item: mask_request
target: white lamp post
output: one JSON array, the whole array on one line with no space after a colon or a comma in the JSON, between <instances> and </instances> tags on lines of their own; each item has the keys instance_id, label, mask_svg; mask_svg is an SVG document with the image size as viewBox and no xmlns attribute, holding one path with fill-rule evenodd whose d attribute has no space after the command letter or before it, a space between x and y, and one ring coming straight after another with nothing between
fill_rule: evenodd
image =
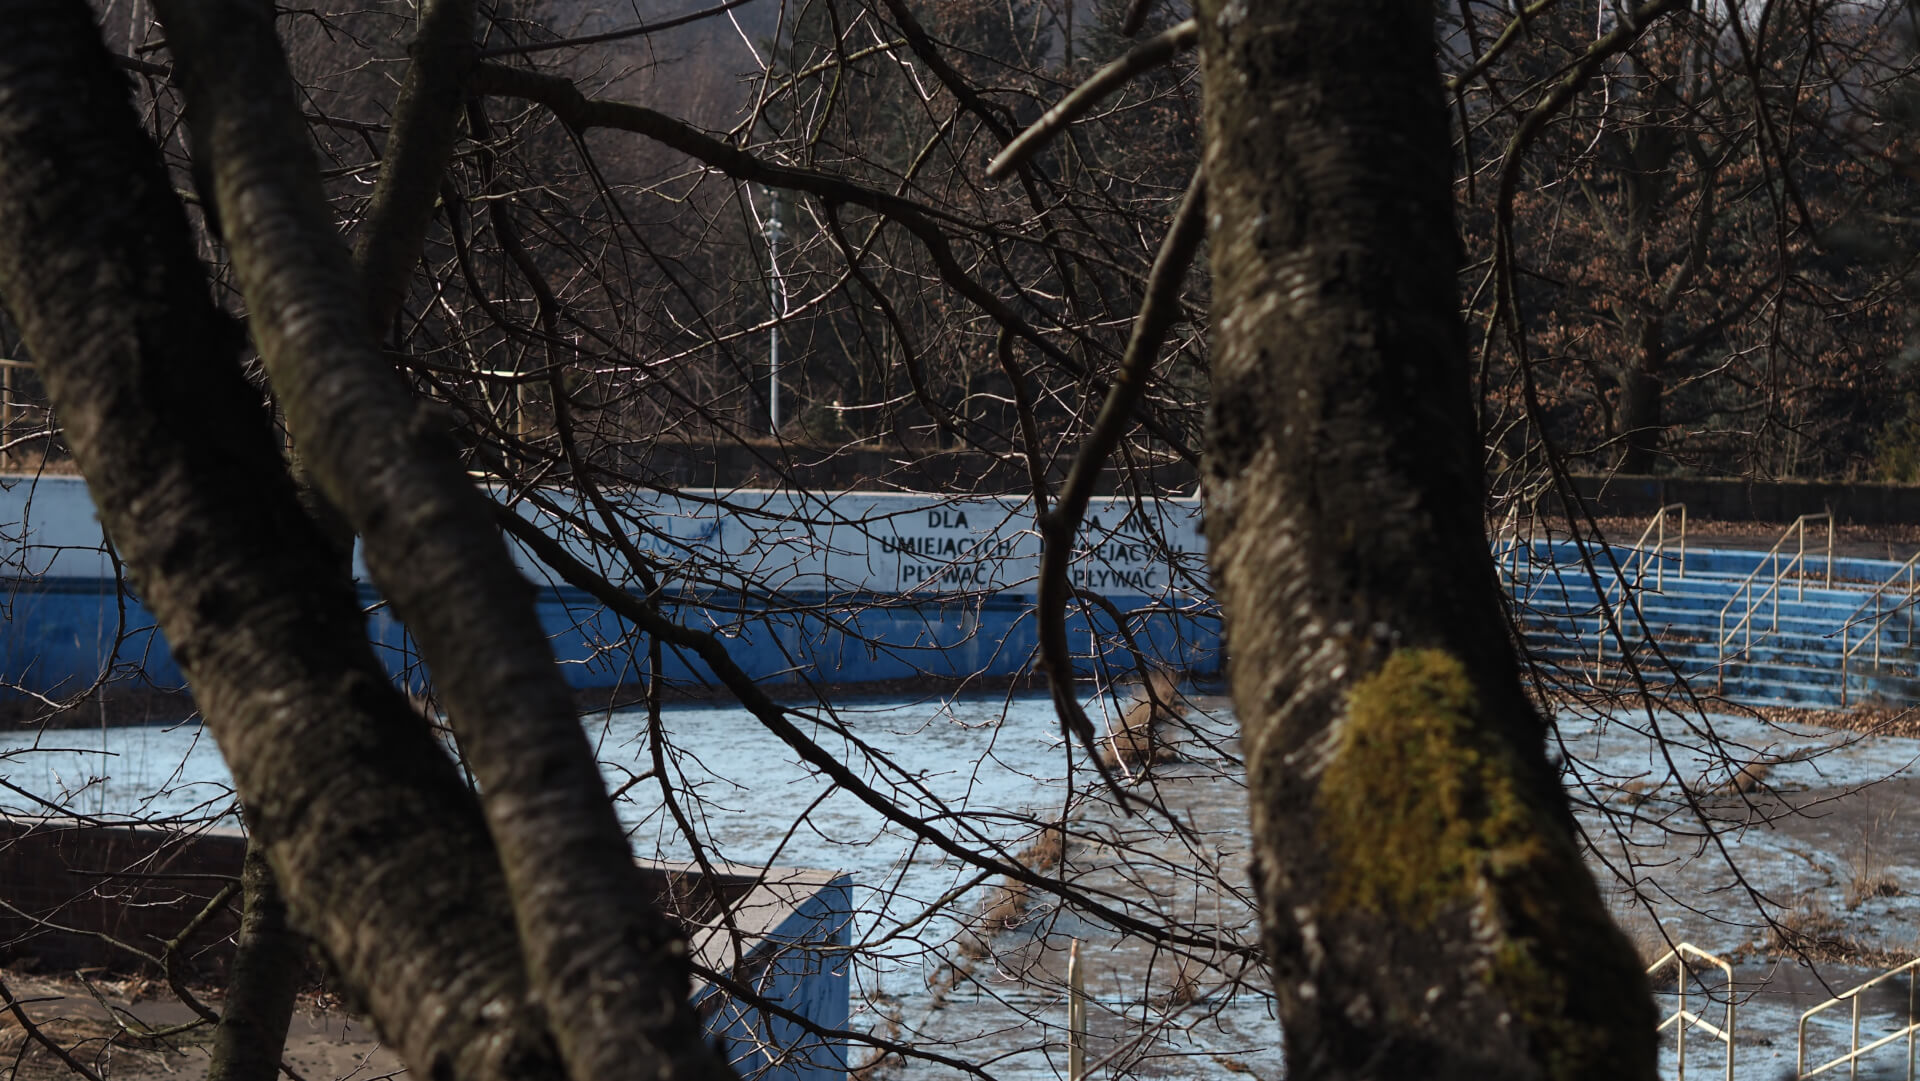
<instances>
[{"instance_id":1,"label":"white lamp post","mask_svg":"<svg viewBox=\"0 0 1920 1081\"><path fill-rule=\"evenodd\" d=\"M778 243L782 237L778 196L772 189L767 189L770 211L763 228L768 250L771 321L769 336L769 411L770 433L777 436L780 428L780 337L779 322L784 314L786 303L784 284L777 262Z\"/></svg>"}]
</instances>

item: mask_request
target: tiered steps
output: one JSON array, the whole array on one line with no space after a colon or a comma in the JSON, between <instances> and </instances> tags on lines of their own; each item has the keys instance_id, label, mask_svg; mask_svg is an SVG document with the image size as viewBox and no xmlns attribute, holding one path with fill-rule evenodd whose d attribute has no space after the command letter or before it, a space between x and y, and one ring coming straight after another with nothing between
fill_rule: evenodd
<instances>
[{"instance_id":1,"label":"tiered steps","mask_svg":"<svg viewBox=\"0 0 1920 1081\"><path fill-rule=\"evenodd\" d=\"M1619 569L1594 547L1591 571L1576 545L1562 541L1496 547L1496 556L1535 661L1616 688L1633 686L1618 640L1606 628L1605 608L1614 610L1630 654L1647 683L1671 683L1676 669L1694 690L1744 705L1831 709L1865 705L1902 706L1920 701L1920 626L1908 602L1907 569L1893 561L1835 557L1829 585L1825 556L1809 555L1774 595L1766 592L1795 553L1772 560L1750 550L1689 549L1683 571L1677 550L1659 554L1612 548ZM1638 585L1628 591L1636 604L1622 604L1621 580ZM1859 648L1870 633L1878 634L1879 658L1875 663L1872 639ZM1843 642L1856 647L1843 672ZM1897 572L1900 583L1874 595ZM1893 612L1884 622L1871 617L1874 612ZM1603 608L1595 577L1609 604Z\"/></svg>"}]
</instances>

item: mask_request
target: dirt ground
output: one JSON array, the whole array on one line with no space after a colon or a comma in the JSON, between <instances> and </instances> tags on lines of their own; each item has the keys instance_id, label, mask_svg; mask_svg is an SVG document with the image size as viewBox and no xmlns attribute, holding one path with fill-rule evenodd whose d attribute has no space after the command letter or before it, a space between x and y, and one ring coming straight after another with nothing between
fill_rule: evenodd
<instances>
[{"instance_id":1,"label":"dirt ground","mask_svg":"<svg viewBox=\"0 0 1920 1081\"><path fill-rule=\"evenodd\" d=\"M1087 1062L1106 1064L1088 1075L1149 1078L1238 1077L1268 1081L1283 1077L1280 1032L1262 971L1235 958L1162 949L1056 906L1051 898L1004 879L974 900L979 916L945 960L921 973L900 972L856 995L856 1012L874 1016L882 1033L912 1043L952 1043L966 1059L991 1064L997 1075L1030 1081L1066 1076L1065 994L1070 953L1077 941L1085 971ZM1148 763L1130 759L1129 768L1150 770L1154 782L1130 788L1144 804L1128 816L1103 803L1077 811L1064 842L1058 833L1043 832L1018 854L1023 863L1045 874L1059 874L1097 895L1133 899L1127 910L1191 927L1210 927L1224 939L1247 944L1258 939L1244 859L1248 832L1242 774L1222 767L1221 755L1239 756L1228 702L1219 696L1194 695L1187 726L1162 728L1155 744L1166 752ZM856 1049L853 1081L907 1081L956 1075ZM1170 836L1154 824L1164 815L1177 817L1189 833ZM1220 891L1216 874L1237 888Z\"/></svg>"},{"instance_id":2,"label":"dirt ground","mask_svg":"<svg viewBox=\"0 0 1920 1081\"><path fill-rule=\"evenodd\" d=\"M197 1016L162 983L78 974L44 974L0 968L0 983L32 1027L102 1081L172 1081L205 1077L212 1026L188 1026ZM297 1005L283 1062L284 1075L293 1081L383 1081L405 1071L395 1054L382 1046L371 1030L325 996L304 995ZM0 1010L0 1081L74 1081L76 1072L24 1028L14 1010ZM217 1011L220 1002L216 991L197 989L196 994Z\"/></svg>"},{"instance_id":3,"label":"dirt ground","mask_svg":"<svg viewBox=\"0 0 1920 1081\"><path fill-rule=\"evenodd\" d=\"M1693 967L1687 1009L1719 1025L1729 1000L1737 1007L1735 1078L1796 1076L1802 1013L1920 955L1920 834L1910 823L1920 812L1920 744L1910 718L1771 711L1767 717L1661 715L1657 719L1668 745L1664 754L1650 738L1644 714L1624 712L1594 723L1562 721L1568 749L1588 784L1575 790L1581 824L1595 844L1595 872L1611 893L1615 914L1649 964L1679 942L1691 943L1732 965L1733 981L1705 966ZM1861 995L1861 1044L1908 1024L1913 973L1892 976ZM1851 1001L1808 1019L1807 1068L1844 1054L1851 1044ZM1725 1050L1702 1029L1689 1032L1687 1070L1702 1076L1722 1074ZM1906 1053L1904 1039L1864 1060L1860 1076L1893 1076ZM1673 969L1655 978L1656 995L1665 1015L1679 1008ZM1675 1043L1669 1028L1661 1065L1674 1077Z\"/></svg>"},{"instance_id":4,"label":"dirt ground","mask_svg":"<svg viewBox=\"0 0 1920 1081\"><path fill-rule=\"evenodd\" d=\"M1801 1014L1920 955L1920 832L1909 825L1920 809L1920 727L1912 716L1775 710L1763 716L1660 717L1664 754L1631 710L1594 723L1568 717L1565 749L1584 784L1573 789L1581 824L1595 843L1593 869L1621 923L1649 965L1677 943L1688 942L1729 962L1734 980L1697 966L1689 975L1688 1011L1718 1025L1729 1002L1735 1006L1735 1078L1767 1081L1795 1074ZM984 948L972 951L935 998L893 1003L900 1032L950 1038L977 1033L992 1017L993 997L1048 1012L1072 937L1096 945L1097 971L1119 1011L1093 1014L1095 1056L1124 1045L1142 1017L1161 1011L1212 1034L1166 1059L1135 1064L1141 1076L1195 1076L1197 1061L1217 1075L1282 1076L1277 1023L1254 1007L1259 991L1236 997L1229 986L1183 986L1184 971L1080 921L1016 906ZM1243 793L1234 777L1177 764L1162 775L1161 798L1204 835L1244 843ZM1912 980L1901 974L1860 995L1862 1044L1906 1024ZM1810 1066L1849 1049L1851 1002L1816 1015L1806 1027ZM1076 844L1063 857L1093 884L1178 894L1179 887L1144 876L1105 882L1098 852ZM1179 915L1225 917L1250 937L1251 912L1244 897L1193 896ZM1688 1033L1687 1073L1724 1077L1725 1049L1697 1026ZM1904 1055L1902 1040L1864 1061L1859 1077L1885 1077ZM1034 1037L1023 1032L980 1038L969 1049L1004 1053ZM1664 1015L1679 1007L1671 968L1652 981ZM1662 1055L1663 1076L1676 1079L1676 1045L1669 1027ZM862 1077L905 1078L909 1071L868 1070ZM1224 701L1204 699L1214 712L1226 713Z\"/></svg>"}]
</instances>

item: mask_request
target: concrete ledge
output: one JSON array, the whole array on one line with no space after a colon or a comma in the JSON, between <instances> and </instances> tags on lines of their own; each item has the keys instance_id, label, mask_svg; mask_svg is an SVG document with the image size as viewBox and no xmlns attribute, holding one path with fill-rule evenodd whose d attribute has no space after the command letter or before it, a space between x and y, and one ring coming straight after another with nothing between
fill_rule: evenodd
<instances>
[{"instance_id":1,"label":"concrete ledge","mask_svg":"<svg viewBox=\"0 0 1920 1081\"><path fill-rule=\"evenodd\" d=\"M62 817L20 818L0 816L0 963L32 962L44 969L160 973L153 960L227 884L238 882L246 839L238 830L204 827L170 830L132 824ZM224 982L231 958L238 906L214 912L176 954L177 971L197 981Z\"/></svg>"},{"instance_id":2,"label":"concrete ledge","mask_svg":"<svg viewBox=\"0 0 1920 1081\"><path fill-rule=\"evenodd\" d=\"M773 1008L764 1009L709 982L696 982L692 995L712 1037L723 1042L744 1077L822 1081L845 1076L845 1041L809 1033L809 1026L828 1031L845 1030L849 1016L850 877L819 870L717 866L710 877L693 866L641 861L646 902L666 912L686 929L700 968L720 974ZM0 817L0 962L57 970L91 969L157 975L164 944L180 934L224 887L238 881L246 840L238 829L199 826L177 829L76 817ZM239 915L237 901L213 913L176 953L178 971L199 982L224 983L231 961Z\"/></svg>"}]
</instances>

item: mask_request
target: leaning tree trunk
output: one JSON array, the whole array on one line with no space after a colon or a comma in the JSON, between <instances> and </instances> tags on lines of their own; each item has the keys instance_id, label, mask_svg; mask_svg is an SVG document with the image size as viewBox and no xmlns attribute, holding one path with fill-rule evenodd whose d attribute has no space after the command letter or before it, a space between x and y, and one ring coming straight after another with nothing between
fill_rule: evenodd
<instances>
[{"instance_id":1,"label":"leaning tree trunk","mask_svg":"<svg viewBox=\"0 0 1920 1081\"><path fill-rule=\"evenodd\" d=\"M1483 488L1455 279L1461 253L1453 222L1447 120L1437 72L1429 3L1206 0L1201 7L1214 316L1214 399L1206 476L1207 527L1215 584L1226 606L1232 688L1248 757L1261 913L1293 1078L1652 1078L1656 1045L1650 996L1631 947L1613 925L1576 845L1568 805L1545 751L1546 724L1523 692L1482 524Z\"/></svg>"},{"instance_id":2,"label":"leaning tree trunk","mask_svg":"<svg viewBox=\"0 0 1920 1081\"><path fill-rule=\"evenodd\" d=\"M545 803L491 830L473 793L374 656L354 591L337 570L338 551L301 506L258 391L240 372L232 324L213 306L180 201L81 0L17 0L0 35L0 298L19 325L106 527L194 689L296 927L324 947L346 984L420 1077L505 1081L583 1079L731 1077L686 1000L686 943L648 905L577 722L557 705L543 719L560 738L478 739L497 769L481 776L489 806L513 797ZM467 523L429 497L383 505L380 483L412 477L431 456L429 425L393 421L396 379L368 365L362 305L348 301L351 264L325 223L305 135L249 144L249 122L298 119L266 7L228 6L228 48L203 50L195 97L255 333L270 361L311 346L336 361L280 395L292 414L335 435L305 440L331 491L392 568L396 549L433 565L436 573L388 579L411 613L443 601L409 626L433 630L456 662L438 668L473 727L490 716L471 696L490 694L494 712L524 722L516 688L564 705L565 691L533 617L529 587L513 573L483 497L467 489ZM260 289L247 270L304 263L318 270L297 289ZM486 577L460 556L493 549L505 571ZM344 450L337 428L385 423ZM202 82L238 72L253 76L210 96ZM539 852L526 832L539 820L554 826ZM270 1021L240 1035L271 1045ZM168 27L173 48L185 55L191 35ZM183 12L182 25L207 19L204 5ZM369 452L385 472L364 475Z\"/></svg>"},{"instance_id":3,"label":"leaning tree trunk","mask_svg":"<svg viewBox=\"0 0 1920 1081\"><path fill-rule=\"evenodd\" d=\"M20 327L105 526L165 633L231 769L253 833L284 890L291 920L325 947L353 995L376 1016L381 1033L424 1075L508 1081L565 1077L529 997L503 878L474 797L374 657L351 583L334 573L333 550L300 506L259 393L240 372L233 326L212 304L182 205L81 0L38 0L11 5L0 41L0 299ZM254 1045L275 1043L263 999L240 1008L257 1022L226 1033Z\"/></svg>"},{"instance_id":4,"label":"leaning tree trunk","mask_svg":"<svg viewBox=\"0 0 1920 1081\"><path fill-rule=\"evenodd\" d=\"M689 1000L691 960L685 939L645 899L644 883L537 615L533 588L517 568L494 523L492 501L473 485L437 412L416 402L366 330L368 307L331 214L270 8L242 0L157 0L197 147L205 150L236 283L247 301L254 342L309 476L360 537L368 572L419 646L474 777L511 900L529 987L570 1074L578 1078L733 1076L703 1037Z\"/></svg>"}]
</instances>

